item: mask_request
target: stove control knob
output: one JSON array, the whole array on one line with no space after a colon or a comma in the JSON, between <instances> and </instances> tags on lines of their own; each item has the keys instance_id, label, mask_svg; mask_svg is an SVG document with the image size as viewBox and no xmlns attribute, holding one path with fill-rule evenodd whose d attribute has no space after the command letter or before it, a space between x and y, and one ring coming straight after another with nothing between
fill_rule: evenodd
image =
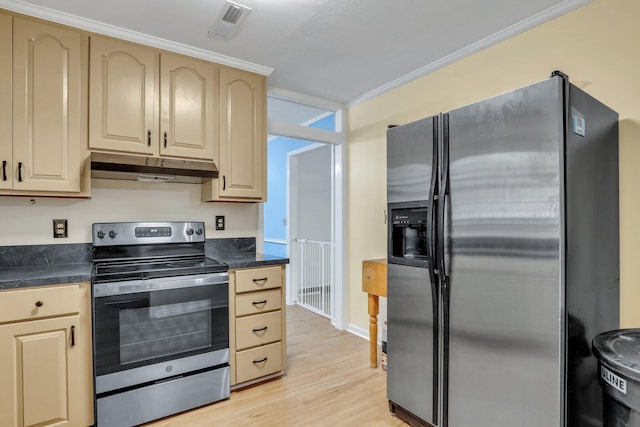
<instances>
[{"instance_id":1,"label":"stove control knob","mask_svg":"<svg viewBox=\"0 0 640 427\"><path fill-rule=\"evenodd\" d=\"M97 232L97 237L101 239L105 237L105 235L106 235L104 231L101 230Z\"/></svg>"},{"instance_id":2,"label":"stove control knob","mask_svg":"<svg viewBox=\"0 0 640 427\"><path fill-rule=\"evenodd\" d=\"M196 234L198 235L202 235L203 231L201 228L199 228L196 230Z\"/></svg>"},{"instance_id":3,"label":"stove control knob","mask_svg":"<svg viewBox=\"0 0 640 427\"><path fill-rule=\"evenodd\" d=\"M110 230L112 231L109 231L109 237L111 238L115 238L117 234L118 233L114 230Z\"/></svg>"},{"instance_id":4,"label":"stove control knob","mask_svg":"<svg viewBox=\"0 0 640 427\"><path fill-rule=\"evenodd\" d=\"M190 236L194 234L194 230L191 228L190 228L186 230L186 234Z\"/></svg>"}]
</instances>

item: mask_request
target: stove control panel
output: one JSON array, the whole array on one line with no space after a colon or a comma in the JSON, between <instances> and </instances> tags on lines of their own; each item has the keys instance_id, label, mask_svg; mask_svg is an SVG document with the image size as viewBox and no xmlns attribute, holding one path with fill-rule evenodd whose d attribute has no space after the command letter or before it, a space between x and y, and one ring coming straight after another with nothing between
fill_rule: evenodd
<instances>
[{"instance_id":1,"label":"stove control panel","mask_svg":"<svg viewBox=\"0 0 640 427\"><path fill-rule=\"evenodd\" d=\"M135 237L139 238L142 237L171 237L172 233L171 227L135 227ZM189 230L187 230L187 234L189 234Z\"/></svg>"},{"instance_id":2,"label":"stove control panel","mask_svg":"<svg viewBox=\"0 0 640 427\"><path fill-rule=\"evenodd\" d=\"M92 236L93 246L110 246L152 244L205 242L204 222L119 222L117 223L97 223L92 225Z\"/></svg>"}]
</instances>

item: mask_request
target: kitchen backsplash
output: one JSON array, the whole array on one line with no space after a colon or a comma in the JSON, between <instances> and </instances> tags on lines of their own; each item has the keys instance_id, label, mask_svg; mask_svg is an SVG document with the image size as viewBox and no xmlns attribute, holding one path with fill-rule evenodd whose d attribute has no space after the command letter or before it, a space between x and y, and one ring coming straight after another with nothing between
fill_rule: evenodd
<instances>
[{"instance_id":1,"label":"kitchen backsplash","mask_svg":"<svg viewBox=\"0 0 640 427\"><path fill-rule=\"evenodd\" d=\"M220 254L251 253L256 253L256 238L223 238L221 239L207 239L205 245L205 249L207 256L216 259Z\"/></svg>"},{"instance_id":2,"label":"kitchen backsplash","mask_svg":"<svg viewBox=\"0 0 640 427\"><path fill-rule=\"evenodd\" d=\"M167 183L159 184L94 179L92 185L92 199L73 199L30 197L0 197L0 246L91 243L91 224L97 222L138 221L204 221L207 238L248 237L256 237L258 233L258 203L208 203L200 201L200 185ZM68 219L68 238L53 239L53 219ZM215 219L217 215L225 215L226 228L223 232L215 230Z\"/></svg>"},{"instance_id":3,"label":"kitchen backsplash","mask_svg":"<svg viewBox=\"0 0 640 427\"><path fill-rule=\"evenodd\" d=\"M61 264L89 263L92 261L91 244L87 243L79 244L39 245L0 246L0 268L5 268L29 266L37 266Z\"/></svg>"}]
</instances>

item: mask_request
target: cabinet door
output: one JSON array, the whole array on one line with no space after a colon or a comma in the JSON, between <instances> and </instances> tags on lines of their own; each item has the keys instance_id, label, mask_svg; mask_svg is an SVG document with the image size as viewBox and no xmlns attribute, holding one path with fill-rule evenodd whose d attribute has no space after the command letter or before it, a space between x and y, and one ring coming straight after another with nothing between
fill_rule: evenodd
<instances>
[{"instance_id":1,"label":"cabinet door","mask_svg":"<svg viewBox=\"0 0 640 427\"><path fill-rule=\"evenodd\" d=\"M214 109L214 87L216 80L217 69L215 65L208 62L173 54L161 54L161 145L160 154L164 155L213 160L215 144L214 130L217 115Z\"/></svg>"},{"instance_id":2,"label":"cabinet door","mask_svg":"<svg viewBox=\"0 0 640 427\"><path fill-rule=\"evenodd\" d=\"M218 190L221 198L243 198L260 199L264 198L266 185L266 161L265 94L264 89L265 77L243 71L226 68L220 68L220 157Z\"/></svg>"},{"instance_id":3,"label":"cabinet door","mask_svg":"<svg viewBox=\"0 0 640 427\"><path fill-rule=\"evenodd\" d=\"M95 36L91 38L90 73L89 146L91 148L151 155L157 155L159 138L158 131L157 83L158 55L154 49Z\"/></svg>"},{"instance_id":4,"label":"cabinet door","mask_svg":"<svg viewBox=\"0 0 640 427\"><path fill-rule=\"evenodd\" d=\"M13 59L13 126L13 189L18 190L80 192L81 142L82 134L81 107L82 103L81 62L82 36L79 32L20 18L14 18Z\"/></svg>"},{"instance_id":5,"label":"cabinet door","mask_svg":"<svg viewBox=\"0 0 640 427\"><path fill-rule=\"evenodd\" d=\"M12 189L13 182L12 167L12 74L11 70L12 58L12 17L8 15L0 13L0 169L0 189Z\"/></svg>"},{"instance_id":6,"label":"cabinet door","mask_svg":"<svg viewBox=\"0 0 640 427\"><path fill-rule=\"evenodd\" d=\"M77 396L77 390L84 390L82 384L85 376L91 374L81 369L87 365L82 359L87 356L83 351L84 345L80 346L76 336L76 343L72 343L72 327L77 334L80 320L80 315L10 324L0 326L0 425L9 427L28 426L86 426L93 422L82 414L87 401L87 396Z\"/></svg>"}]
</instances>

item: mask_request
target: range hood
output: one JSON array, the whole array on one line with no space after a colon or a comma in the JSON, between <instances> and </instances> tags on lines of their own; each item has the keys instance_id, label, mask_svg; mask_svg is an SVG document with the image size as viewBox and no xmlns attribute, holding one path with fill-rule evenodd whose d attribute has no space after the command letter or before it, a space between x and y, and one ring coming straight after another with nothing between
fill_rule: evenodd
<instances>
[{"instance_id":1,"label":"range hood","mask_svg":"<svg viewBox=\"0 0 640 427\"><path fill-rule=\"evenodd\" d=\"M132 180L144 182L200 183L218 177L218 169L213 162L146 157L101 153L91 153L91 174L92 178L127 180Z\"/></svg>"}]
</instances>

